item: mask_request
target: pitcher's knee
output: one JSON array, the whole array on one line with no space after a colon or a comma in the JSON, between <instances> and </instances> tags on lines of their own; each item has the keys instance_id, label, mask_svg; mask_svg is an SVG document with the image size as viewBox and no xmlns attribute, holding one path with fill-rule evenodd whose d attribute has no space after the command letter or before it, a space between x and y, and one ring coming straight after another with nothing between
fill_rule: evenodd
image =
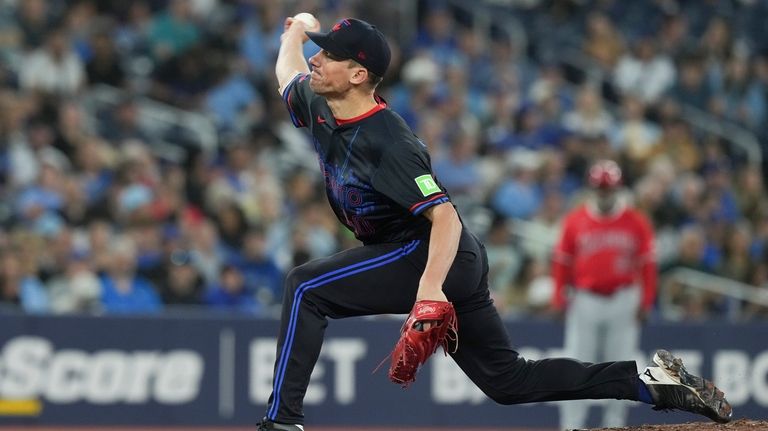
<instances>
[{"instance_id":1,"label":"pitcher's knee","mask_svg":"<svg viewBox=\"0 0 768 431\"><path fill-rule=\"evenodd\" d=\"M312 279L312 275L309 269L306 264L294 268L290 270L286 276L285 280L284 285L286 292L295 292L298 288L307 283Z\"/></svg>"},{"instance_id":2,"label":"pitcher's knee","mask_svg":"<svg viewBox=\"0 0 768 431\"><path fill-rule=\"evenodd\" d=\"M285 279L285 299L292 301L300 300L302 303L309 304L317 308L323 302L317 294L317 289L313 289L319 286L312 281L318 277L308 263L290 270Z\"/></svg>"},{"instance_id":3,"label":"pitcher's knee","mask_svg":"<svg viewBox=\"0 0 768 431\"><path fill-rule=\"evenodd\" d=\"M304 264L303 266L296 267L289 271L284 281L283 288L283 302L288 301L292 302L296 299L297 295L306 290L307 284L311 281L312 276Z\"/></svg>"}]
</instances>

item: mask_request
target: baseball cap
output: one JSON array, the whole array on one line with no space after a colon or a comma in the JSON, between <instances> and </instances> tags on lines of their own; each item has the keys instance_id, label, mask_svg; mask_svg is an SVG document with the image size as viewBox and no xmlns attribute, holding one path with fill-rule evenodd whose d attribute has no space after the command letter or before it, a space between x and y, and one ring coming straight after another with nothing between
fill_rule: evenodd
<instances>
[{"instance_id":1,"label":"baseball cap","mask_svg":"<svg viewBox=\"0 0 768 431\"><path fill-rule=\"evenodd\" d=\"M591 186L597 188L614 188L620 186L622 179L622 172L618 164L611 160L599 160L590 167L588 174L588 181Z\"/></svg>"},{"instance_id":2,"label":"baseball cap","mask_svg":"<svg viewBox=\"0 0 768 431\"><path fill-rule=\"evenodd\" d=\"M351 18L346 18L339 21L326 33L318 32L306 32L308 37L321 48L340 58L354 60L376 75L383 77L388 67L391 57L391 52L388 44L383 34L374 26L362 20Z\"/></svg>"}]
</instances>

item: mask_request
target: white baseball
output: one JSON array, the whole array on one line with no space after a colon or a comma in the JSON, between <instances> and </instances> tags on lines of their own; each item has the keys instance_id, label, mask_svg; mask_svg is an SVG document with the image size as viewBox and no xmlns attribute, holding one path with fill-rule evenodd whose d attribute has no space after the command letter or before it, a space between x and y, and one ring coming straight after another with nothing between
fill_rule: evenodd
<instances>
[{"instance_id":1,"label":"white baseball","mask_svg":"<svg viewBox=\"0 0 768 431\"><path fill-rule=\"evenodd\" d=\"M311 14L306 12L302 12L294 16L293 19L296 20L301 21L305 26L308 31L316 31L320 30L320 24L318 20Z\"/></svg>"}]
</instances>

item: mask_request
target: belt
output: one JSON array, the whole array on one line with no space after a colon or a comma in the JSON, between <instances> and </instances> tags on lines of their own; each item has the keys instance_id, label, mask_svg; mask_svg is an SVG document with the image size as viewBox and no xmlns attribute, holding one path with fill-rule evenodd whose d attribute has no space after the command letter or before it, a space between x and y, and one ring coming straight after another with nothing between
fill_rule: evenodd
<instances>
[{"instance_id":1,"label":"belt","mask_svg":"<svg viewBox=\"0 0 768 431\"><path fill-rule=\"evenodd\" d=\"M618 286L610 290L599 290L594 288L586 287L577 287L577 291L581 291L598 296L607 297L611 296L617 293L622 290L623 290L631 287L635 285L631 283L626 283Z\"/></svg>"}]
</instances>

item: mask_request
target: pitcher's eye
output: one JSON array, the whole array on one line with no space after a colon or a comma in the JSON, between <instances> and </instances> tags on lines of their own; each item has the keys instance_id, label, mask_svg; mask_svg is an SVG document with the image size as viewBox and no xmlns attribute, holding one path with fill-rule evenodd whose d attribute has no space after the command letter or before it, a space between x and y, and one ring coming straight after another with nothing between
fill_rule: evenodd
<instances>
[{"instance_id":1,"label":"pitcher's eye","mask_svg":"<svg viewBox=\"0 0 768 431\"><path fill-rule=\"evenodd\" d=\"M337 56L333 54L326 50L323 50L323 55L325 56L332 61L341 61L345 60L344 58Z\"/></svg>"}]
</instances>

